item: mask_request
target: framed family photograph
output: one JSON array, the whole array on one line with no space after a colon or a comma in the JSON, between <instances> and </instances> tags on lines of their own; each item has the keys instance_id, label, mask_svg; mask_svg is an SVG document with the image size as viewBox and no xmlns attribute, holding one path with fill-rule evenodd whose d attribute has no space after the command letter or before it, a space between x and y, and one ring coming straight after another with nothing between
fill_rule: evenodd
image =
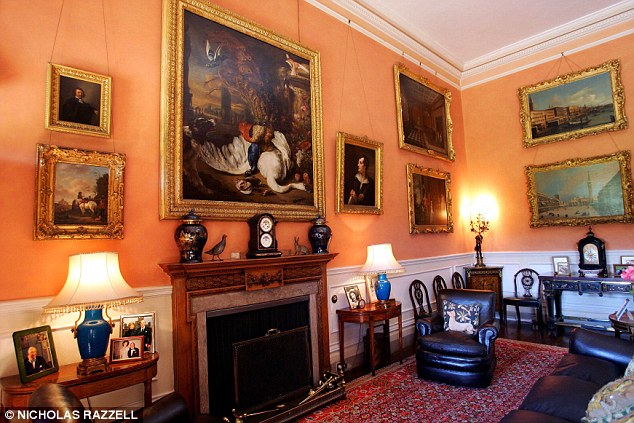
<instances>
[{"instance_id":1,"label":"framed family photograph","mask_svg":"<svg viewBox=\"0 0 634 423\"><path fill-rule=\"evenodd\" d=\"M622 272L628 267L632 265L624 264L614 264L613 266L614 276L616 277L620 277Z\"/></svg>"},{"instance_id":2,"label":"framed family photograph","mask_svg":"<svg viewBox=\"0 0 634 423\"><path fill-rule=\"evenodd\" d=\"M143 358L143 336L129 336L131 337L111 338L110 341L110 363L119 363L140 360Z\"/></svg>"},{"instance_id":3,"label":"framed family photograph","mask_svg":"<svg viewBox=\"0 0 634 423\"><path fill-rule=\"evenodd\" d=\"M344 291L350 307L351 309L362 308L365 306L365 301L362 296L358 285L354 285L344 286Z\"/></svg>"},{"instance_id":4,"label":"framed family photograph","mask_svg":"<svg viewBox=\"0 0 634 423\"><path fill-rule=\"evenodd\" d=\"M26 383L49 374L57 372L59 368L52 335L51 327L47 325L19 331L13 333L13 339L21 383Z\"/></svg>"},{"instance_id":5,"label":"framed family photograph","mask_svg":"<svg viewBox=\"0 0 634 423\"><path fill-rule=\"evenodd\" d=\"M599 223L627 223L632 221L633 217L631 168L629 151L621 151L608 155L582 159L578 158L549 164L524 167L527 178L529 207L531 212L530 227L553 226L584 226Z\"/></svg>"},{"instance_id":6,"label":"framed family photograph","mask_svg":"<svg viewBox=\"0 0 634 423\"><path fill-rule=\"evenodd\" d=\"M624 129L628 126L624 106L624 90L621 81L619 60L612 60L597 66L564 75L533 85L519 88L518 92L520 103L520 118L523 130L524 146L528 147L612 131Z\"/></svg>"},{"instance_id":7,"label":"framed family photograph","mask_svg":"<svg viewBox=\"0 0 634 423\"><path fill-rule=\"evenodd\" d=\"M337 188L336 193L337 197L336 208L337 213L354 213L379 214L383 213L382 204L382 166L383 144L375 141L370 140L366 137L359 137L338 131L337 138Z\"/></svg>"},{"instance_id":8,"label":"framed family photograph","mask_svg":"<svg viewBox=\"0 0 634 423\"><path fill-rule=\"evenodd\" d=\"M425 168L409 163L407 167L408 202L410 233L428 233L453 232L452 207L451 192L450 188L451 184L450 173Z\"/></svg>"},{"instance_id":9,"label":"framed family photograph","mask_svg":"<svg viewBox=\"0 0 634 423\"><path fill-rule=\"evenodd\" d=\"M102 137L109 137L111 132L111 77L56 64L48 63L46 106L46 128L57 131Z\"/></svg>"},{"instance_id":10,"label":"framed family photograph","mask_svg":"<svg viewBox=\"0 0 634 423\"><path fill-rule=\"evenodd\" d=\"M325 214L324 203L322 120L320 58L319 53L204 0L165 0L164 4L161 139L161 218L180 218L193 208L203 218L229 220L247 220L256 213L269 212L281 220L308 221Z\"/></svg>"},{"instance_id":11,"label":"framed family photograph","mask_svg":"<svg viewBox=\"0 0 634 423\"><path fill-rule=\"evenodd\" d=\"M434 84L422 76L411 71L402 64L395 64L394 69L399 144L400 148L437 158L451 161L455 161L455 154L452 142L452 122L450 114L451 92Z\"/></svg>"},{"instance_id":12,"label":"framed family photograph","mask_svg":"<svg viewBox=\"0 0 634 423\"><path fill-rule=\"evenodd\" d=\"M120 316L120 337L143 336L143 352L156 353L156 347L155 337L156 329L156 316L154 312L147 313L124 315Z\"/></svg>"},{"instance_id":13,"label":"framed family photograph","mask_svg":"<svg viewBox=\"0 0 634 423\"><path fill-rule=\"evenodd\" d=\"M51 145L37 144L35 221L34 240L61 239L91 239L100 238L123 239L123 176L125 164L125 154L111 153L64 148Z\"/></svg>"},{"instance_id":14,"label":"framed family photograph","mask_svg":"<svg viewBox=\"0 0 634 423\"><path fill-rule=\"evenodd\" d=\"M553 257L554 273L555 275L566 276L570 276L571 274L570 266L569 262L568 257Z\"/></svg>"}]
</instances>

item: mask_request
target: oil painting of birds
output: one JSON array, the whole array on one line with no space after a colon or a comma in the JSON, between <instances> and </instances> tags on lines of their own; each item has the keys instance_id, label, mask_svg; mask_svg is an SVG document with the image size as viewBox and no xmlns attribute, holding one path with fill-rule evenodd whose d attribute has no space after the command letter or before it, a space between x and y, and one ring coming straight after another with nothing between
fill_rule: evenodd
<instances>
[{"instance_id":1,"label":"oil painting of birds","mask_svg":"<svg viewBox=\"0 0 634 423\"><path fill-rule=\"evenodd\" d=\"M220 241L213 247L204 253L212 256L212 261L214 261L216 257L221 261L220 255L224 250L226 245L226 241L227 235L223 233L222 237L221 241Z\"/></svg>"}]
</instances>

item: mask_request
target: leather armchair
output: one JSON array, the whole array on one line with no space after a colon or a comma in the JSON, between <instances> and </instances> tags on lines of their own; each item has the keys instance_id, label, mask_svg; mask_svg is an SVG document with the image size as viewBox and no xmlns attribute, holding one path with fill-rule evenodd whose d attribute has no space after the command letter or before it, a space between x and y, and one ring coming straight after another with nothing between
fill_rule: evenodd
<instances>
[{"instance_id":1,"label":"leather armchair","mask_svg":"<svg viewBox=\"0 0 634 423\"><path fill-rule=\"evenodd\" d=\"M416 360L418 377L454 385L474 387L485 387L490 384L496 364L495 349L495 341L499 335L495 322L496 293L491 291L464 289L448 289L438 292L437 311L430 317L418 319L416 323L416 328L419 334L416 346ZM463 305L480 304L479 325L473 334L455 331L445 331L442 310L443 300Z\"/></svg>"}]
</instances>

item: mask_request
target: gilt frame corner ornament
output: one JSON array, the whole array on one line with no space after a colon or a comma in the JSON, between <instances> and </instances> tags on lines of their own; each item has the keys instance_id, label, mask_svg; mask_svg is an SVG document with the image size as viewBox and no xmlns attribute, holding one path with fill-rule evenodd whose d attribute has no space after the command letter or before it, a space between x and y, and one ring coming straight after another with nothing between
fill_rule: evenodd
<instances>
[{"instance_id":1,"label":"gilt frame corner ornament","mask_svg":"<svg viewBox=\"0 0 634 423\"><path fill-rule=\"evenodd\" d=\"M161 110L161 175L160 218L165 219L179 218L193 208L202 218L224 220L247 220L257 213L270 212L283 221L310 221L318 215L325 216L320 56L318 52L264 28L206 0L164 0Z\"/></svg>"},{"instance_id":2,"label":"gilt frame corner ornament","mask_svg":"<svg viewBox=\"0 0 634 423\"><path fill-rule=\"evenodd\" d=\"M356 136L342 132L337 133L336 213L368 214L383 214L383 190L382 186L383 176L383 144L364 137Z\"/></svg>"},{"instance_id":3,"label":"gilt frame corner ornament","mask_svg":"<svg viewBox=\"0 0 634 423\"><path fill-rule=\"evenodd\" d=\"M398 135L400 148L432 157L455 162L455 152L453 147L452 138L453 125L450 113L452 95L450 91L435 84L424 77L409 70L404 64L399 63L394 65L394 76L397 112Z\"/></svg>"},{"instance_id":4,"label":"gilt frame corner ornament","mask_svg":"<svg viewBox=\"0 0 634 423\"><path fill-rule=\"evenodd\" d=\"M123 215L125 155L120 153L109 153L63 148L51 145L37 144L37 151L34 240L67 239L123 239Z\"/></svg>"},{"instance_id":5,"label":"gilt frame corner ornament","mask_svg":"<svg viewBox=\"0 0 634 423\"><path fill-rule=\"evenodd\" d=\"M620 61L615 59L596 66L567 74L537 84L518 88L518 93L520 104L520 122L522 127L524 147L529 147L603 133L607 131L617 131L628 127L624 104L624 88L621 82L620 69Z\"/></svg>"},{"instance_id":6,"label":"gilt frame corner ornament","mask_svg":"<svg viewBox=\"0 0 634 423\"><path fill-rule=\"evenodd\" d=\"M112 77L56 64L48 63L45 123L45 127L51 130L82 135L87 135L101 137L111 137L111 105Z\"/></svg>"},{"instance_id":7,"label":"gilt frame corner ornament","mask_svg":"<svg viewBox=\"0 0 634 423\"><path fill-rule=\"evenodd\" d=\"M430 233L453 233L453 228L451 186L451 177L449 173L421 167L408 162L407 167L408 201L409 221L411 234Z\"/></svg>"},{"instance_id":8,"label":"gilt frame corner ornament","mask_svg":"<svg viewBox=\"0 0 634 423\"><path fill-rule=\"evenodd\" d=\"M634 219L634 209L632 196L631 155L629 151L621 151L607 155L587 158L577 158L548 164L526 166L528 200L531 213L530 227L552 226L584 226L602 223L632 223Z\"/></svg>"}]
</instances>

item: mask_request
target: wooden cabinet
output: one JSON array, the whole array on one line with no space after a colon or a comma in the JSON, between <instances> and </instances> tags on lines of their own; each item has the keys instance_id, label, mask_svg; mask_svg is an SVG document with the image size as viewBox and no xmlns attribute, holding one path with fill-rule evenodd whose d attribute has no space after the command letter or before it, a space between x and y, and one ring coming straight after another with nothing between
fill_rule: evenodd
<instances>
[{"instance_id":1,"label":"wooden cabinet","mask_svg":"<svg viewBox=\"0 0 634 423\"><path fill-rule=\"evenodd\" d=\"M467 290L468 289L490 290L496 292L497 296L496 303L496 311L500 312L502 308L502 267L491 266L477 267L465 267L466 283Z\"/></svg>"}]
</instances>

